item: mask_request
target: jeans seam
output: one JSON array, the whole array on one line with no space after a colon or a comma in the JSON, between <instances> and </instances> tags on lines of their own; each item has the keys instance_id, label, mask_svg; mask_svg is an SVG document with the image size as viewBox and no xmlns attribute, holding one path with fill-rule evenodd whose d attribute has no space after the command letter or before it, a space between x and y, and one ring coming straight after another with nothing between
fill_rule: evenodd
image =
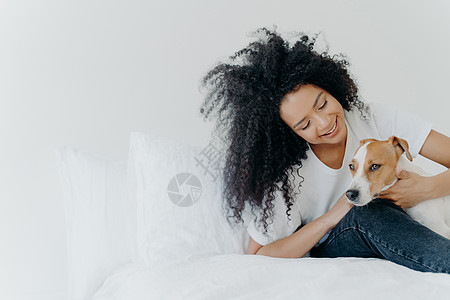
<instances>
[{"instance_id":1,"label":"jeans seam","mask_svg":"<svg viewBox=\"0 0 450 300\"><path fill-rule=\"evenodd\" d=\"M441 272L429 266L425 265L414 259L403 255L396 251L396 250L384 245L383 244L381 240L375 239L374 241L378 244L392 252L406 259L418 264L435 272ZM343 229L338 233L331 238L326 244L323 250L327 249L331 242L340 235L344 232L349 230L354 229L370 238L371 234L357 227L347 227ZM388 242L384 244L388 245Z\"/></svg>"}]
</instances>

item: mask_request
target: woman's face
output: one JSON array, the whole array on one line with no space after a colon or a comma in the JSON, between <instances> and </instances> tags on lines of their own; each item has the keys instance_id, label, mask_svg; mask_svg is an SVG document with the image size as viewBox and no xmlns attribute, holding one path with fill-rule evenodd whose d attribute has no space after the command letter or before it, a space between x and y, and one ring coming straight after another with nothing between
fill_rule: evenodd
<instances>
[{"instance_id":1,"label":"woman's face","mask_svg":"<svg viewBox=\"0 0 450 300\"><path fill-rule=\"evenodd\" d=\"M339 102L325 90L310 84L301 86L298 90L285 95L280 106L280 115L284 122L298 135L310 144L315 145L329 144L330 145L345 145L347 130L345 123L343 108Z\"/></svg>"}]
</instances>

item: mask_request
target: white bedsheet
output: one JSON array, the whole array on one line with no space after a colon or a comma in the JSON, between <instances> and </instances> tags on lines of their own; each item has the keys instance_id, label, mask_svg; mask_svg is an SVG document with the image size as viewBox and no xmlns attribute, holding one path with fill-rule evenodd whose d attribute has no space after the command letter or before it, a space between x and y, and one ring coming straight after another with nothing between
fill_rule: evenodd
<instances>
[{"instance_id":1,"label":"white bedsheet","mask_svg":"<svg viewBox=\"0 0 450 300\"><path fill-rule=\"evenodd\" d=\"M384 260L355 258L321 259L314 258L286 259L254 255L228 254L230 255L207 255L191 257L181 261L171 263L152 269L129 264L120 268L107 279L94 298L96 300L114 299L118 300L153 299L212 299L216 300L225 299L361 299L450 299L450 275L417 272Z\"/></svg>"}]
</instances>

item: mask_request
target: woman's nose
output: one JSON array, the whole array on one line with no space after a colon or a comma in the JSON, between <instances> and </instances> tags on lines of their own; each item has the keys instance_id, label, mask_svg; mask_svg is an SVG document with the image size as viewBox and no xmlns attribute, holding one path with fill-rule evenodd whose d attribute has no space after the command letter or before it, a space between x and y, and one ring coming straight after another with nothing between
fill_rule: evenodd
<instances>
[{"instance_id":1,"label":"woman's nose","mask_svg":"<svg viewBox=\"0 0 450 300\"><path fill-rule=\"evenodd\" d=\"M318 130L323 133L323 131L327 130L330 125L328 119L322 116L318 116L317 118Z\"/></svg>"}]
</instances>

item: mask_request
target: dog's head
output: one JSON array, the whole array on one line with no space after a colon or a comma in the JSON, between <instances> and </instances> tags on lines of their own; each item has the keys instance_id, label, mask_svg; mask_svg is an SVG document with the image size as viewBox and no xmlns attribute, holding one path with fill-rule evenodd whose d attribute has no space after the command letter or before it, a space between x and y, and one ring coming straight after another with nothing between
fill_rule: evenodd
<instances>
[{"instance_id":1,"label":"dog's head","mask_svg":"<svg viewBox=\"0 0 450 300\"><path fill-rule=\"evenodd\" d=\"M412 162L412 158L409 152L409 147L406 141L397 137L393 136L385 141L381 141L373 139L362 140L359 147L349 165L353 178L349 188L346 193L349 202L357 206L362 206L367 204L373 199L377 197L378 193L394 183L396 180L395 169L402 154L406 153L407 158Z\"/></svg>"}]
</instances>

